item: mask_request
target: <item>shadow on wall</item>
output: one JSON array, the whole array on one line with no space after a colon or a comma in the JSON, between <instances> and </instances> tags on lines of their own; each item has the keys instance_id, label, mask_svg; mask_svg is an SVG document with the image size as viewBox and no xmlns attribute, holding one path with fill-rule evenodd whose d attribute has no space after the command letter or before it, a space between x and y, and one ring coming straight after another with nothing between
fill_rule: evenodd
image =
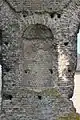
<instances>
[{"instance_id":1,"label":"shadow on wall","mask_svg":"<svg viewBox=\"0 0 80 120\"><path fill-rule=\"evenodd\" d=\"M1 102L1 94L2 82L2 66L0 64L0 104Z\"/></svg>"}]
</instances>

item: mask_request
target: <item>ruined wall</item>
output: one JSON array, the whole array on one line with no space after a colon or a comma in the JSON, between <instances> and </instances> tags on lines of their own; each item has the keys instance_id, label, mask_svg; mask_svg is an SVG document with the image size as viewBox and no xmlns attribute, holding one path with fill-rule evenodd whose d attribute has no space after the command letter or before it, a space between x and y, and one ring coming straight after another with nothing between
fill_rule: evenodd
<instances>
[{"instance_id":1,"label":"ruined wall","mask_svg":"<svg viewBox=\"0 0 80 120\"><path fill-rule=\"evenodd\" d=\"M80 19L80 1L78 0L48 0L1 0L0 3L0 41L1 49L0 60L2 67L2 97L1 112L0 114L1 120L58 120L76 120L80 118L75 112L72 101L70 101L71 96L72 98L74 87L74 75L76 67L77 51L76 53L77 45L77 34L79 29Z\"/></svg>"}]
</instances>

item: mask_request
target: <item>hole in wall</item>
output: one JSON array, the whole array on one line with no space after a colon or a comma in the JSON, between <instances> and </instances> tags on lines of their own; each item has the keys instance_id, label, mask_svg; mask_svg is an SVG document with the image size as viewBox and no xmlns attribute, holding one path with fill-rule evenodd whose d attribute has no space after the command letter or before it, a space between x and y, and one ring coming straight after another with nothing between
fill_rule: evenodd
<instances>
[{"instance_id":1,"label":"hole in wall","mask_svg":"<svg viewBox=\"0 0 80 120\"><path fill-rule=\"evenodd\" d=\"M57 17L60 18L61 18L61 14L57 14Z\"/></svg>"},{"instance_id":2,"label":"hole in wall","mask_svg":"<svg viewBox=\"0 0 80 120\"><path fill-rule=\"evenodd\" d=\"M10 67L9 67L3 63L3 71L8 72L10 71Z\"/></svg>"},{"instance_id":3,"label":"hole in wall","mask_svg":"<svg viewBox=\"0 0 80 120\"><path fill-rule=\"evenodd\" d=\"M38 95L38 99L41 100L42 98L42 96L40 95Z\"/></svg>"},{"instance_id":4,"label":"hole in wall","mask_svg":"<svg viewBox=\"0 0 80 120\"><path fill-rule=\"evenodd\" d=\"M69 94L68 97L70 100L73 96L73 92L72 94Z\"/></svg>"},{"instance_id":5,"label":"hole in wall","mask_svg":"<svg viewBox=\"0 0 80 120\"><path fill-rule=\"evenodd\" d=\"M53 70L51 69L49 69L50 73L53 74Z\"/></svg>"},{"instance_id":6,"label":"hole in wall","mask_svg":"<svg viewBox=\"0 0 80 120\"><path fill-rule=\"evenodd\" d=\"M64 45L67 46L68 44L68 42L65 42Z\"/></svg>"},{"instance_id":7,"label":"hole in wall","mask_svg":"<svg viewBox=\"0 0 80 120\"><path fill-rule=\"evenodd\" d=\"M22 13L24 18L27 17L28 13L28 11L23 11Z\"/></svg>"},{"instance_id":8,"label":"hole in wall","mask_svg":"<svg viewBox=\"0 0 80 120\"><path fill-rule=\"evenodd\" d=\"M6 45L8 45L8 42L6 41L3 43Z\"/></svg>"},{"instance_id":9,"label":"hole in wall","mask_svg":"<svg viewBox=\"0 0 80 120\"><path fill-rule=\"evenodd\" d=\"M28 73L28 71L26 70L23 71L26 73Z\"/></svg>"},{"instance_id":10,"label":"hole in wall","mask_svg":"<svg viewBox=\"0 0 80 120\"><path fill-rule=\"evenodd\" d=\"M69 90L70 92L68 94L68 99L71 99L73 97L73 93L74 85L72 88L68 88L71 90Z\"/></svg>"},{"instance_id":11,"label":"hole in wall","mask_svg":"<svg viewBox=\"0 0 80 120\"><path fill-rule=\"evenodd\" d=\"M53 18L55 14L56 13L50 13L50 17Z\"/></svg>"},{"instance_id":12,"label":"hole in wall","mask_svg":"<svg viewBox=\"0 0 80 120\"><path fill-rule=\"evenodd\" d=\"M24 72L26 73L30 73L30 70L29 69L25 69Z\"/></svg>"},{"instance_id":13,"label":"hole in wall","mask_svg":"<svg viewBox=\"0 0 80 120\"><path fill-rule=\"evenodd\" d=\"M71 70L72 69L68 68L68 72L71 72Z\"/></svg>"},{"instance_id":14,"label":"hole in wall","mask_svg":"<svg viewBox=\"0 0 80 120\"><path fill-rule=\"evenodd\" d=\"M15 86L15 84L12 84L12 86Z\"/></svg>"},{"instance_id":15,"label":"hole in wall","mask_svg":"<svg viewBox=\"0 0 80 120\"><path fill-rule=\"evenodd\" d=\"M9 94L3 94L3 100L12 100L13 96Z\"/></svg>"},{"instance_id":16,"label":"hole in wall","mask_svg":"<svg viewBox=\"0 0 80 120\"><path fill-rule=\"evenodd\" d=\"M26 14L23 14L23 17L26 17Z\"/></svg>"},{"instance_id":17,"label":"hole in wall","mask_svg":"<svg viewBox=\"0 0 80 120\"><path fill-rule=\"evenodd\" d=\"M11 70L9 69L11 68L7 67L5 68L6 72L9 72Z\"/></svg>"}]
</instances>

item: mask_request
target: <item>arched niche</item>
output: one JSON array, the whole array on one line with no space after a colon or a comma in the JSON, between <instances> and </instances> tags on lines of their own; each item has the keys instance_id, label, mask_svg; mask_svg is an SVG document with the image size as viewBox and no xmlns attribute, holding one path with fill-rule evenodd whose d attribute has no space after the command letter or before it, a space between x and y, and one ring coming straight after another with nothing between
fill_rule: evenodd
<instances>
[{"instance_id":1,"label":"arched niche","mask_svg":"<svg viewBox=\"0 0 80 120\"><path fill-rule=\"evenodd\" d=\"M58 74L57 70L58 66L57 68L57 58L58 60L57 54L58 56L57 51L57 46L55 42L54 37L51 30L47 27L43 25L39 24L34 24L36 25L31 25L25 29L23 36L23 78L22 85L25 85L27 87L39 88L39 87L43 88L41 87L53 87L58 77L57 76L57 72Z\"/></svg>"}]
</instances>

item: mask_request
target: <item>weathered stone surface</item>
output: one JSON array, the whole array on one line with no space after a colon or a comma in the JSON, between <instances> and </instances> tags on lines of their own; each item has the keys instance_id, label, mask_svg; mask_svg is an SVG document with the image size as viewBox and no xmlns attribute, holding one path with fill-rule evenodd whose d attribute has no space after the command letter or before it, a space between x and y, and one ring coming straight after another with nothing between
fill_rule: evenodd
<instances>
[{"instance_id":1,"label":"weathered stone surface","mask_svg":"<svg viewBox=\"0 0 80 120\"><path fill-rule=\"evenodd\" d=\"M51 12L54 11L58 12L60 9L61 11L69 5L72 1L73 0L66 0L68 1L62 0L53 0L55 1L51 0L36 0L38 1L34 0L22 0L24 1L18 0L5 0L7 3L8 4L13 8L13 10L17 11L15 12L28 11L26 12L30 11L34 12L43 11Z\"/></svg>"},{"instance_id":2,"label":"weathered stone surface","mask_svg":"<svg viewBox=\"0 0 80 120\"><path fill-rule=\"evenodd\" d=\"M16 0L4 0L0 2L0 8L1 6L0 15L0 40L1 52L0 57L3 70L2 81L2 96L1 115L0 113L1 120L50 120L55 120L60 119L58 120L70 119L79 120L80 118L76 116L75 110L71 101L70 100L73 94L74 86L74 74L76 69L77 53L77 37L76 37L79 30L80 20L79 14L80 12L80 0L67 0L68 1L63 0L59 0L49 1L51 0L34 1L22 0L24 1ZM74 113L74 117L63 117L70 114Z\"/></svg>"}]
</instances>

